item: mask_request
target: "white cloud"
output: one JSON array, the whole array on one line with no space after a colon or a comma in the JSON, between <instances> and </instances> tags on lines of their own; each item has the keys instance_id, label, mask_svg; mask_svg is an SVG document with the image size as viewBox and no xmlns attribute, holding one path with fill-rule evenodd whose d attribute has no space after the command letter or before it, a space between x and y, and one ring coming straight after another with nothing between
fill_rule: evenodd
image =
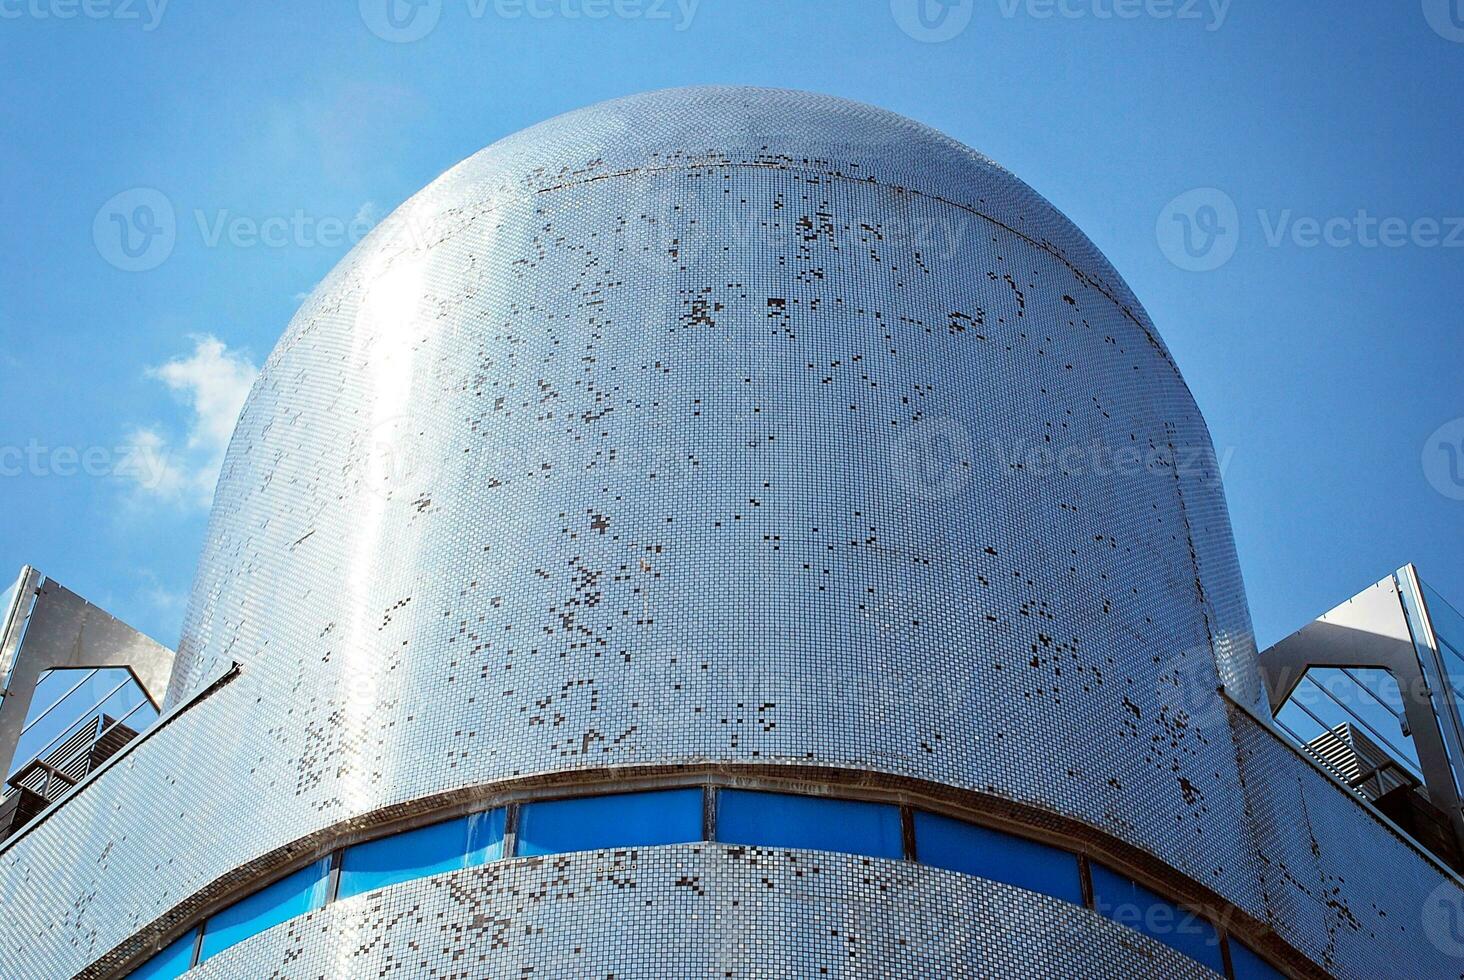
<instances>
[{"instance_id":1,"label":"white cloud","mask_svg":"<svg viewBox=\"0 0 1464 980\"><path fill-rule=\"evenodd\" d=\"M118 473L135 481L142 489L155 496L171 499L182 497L190 482L188 474L178 461L173 459L166 437L155 427L133 429L126 436L124 454L119 462Z\"/></svg>"},{"instance_id":2,"label":"white cloud","mask_svg":"<svg viewBox=\"0 0 1464 980\"><path fill-rule=\"evenodd\" d=\"M135 573L139 584L138 594L144 603L158 612L174 617L180 617L187 605L188 593L168 588L159 579L155 572L148 568L137 568Z\"/></svg>"},{"instance_id":3,"label":"white cloud","mask_svg":"<svg viewBox=\"0 0 1464 980\"><path fill-rule=\"evenodd\" d=\"M226 344L210 334L193 337L193 353L147 370L148 376L161 381L187 404L189 412L185 445L176 448L164 429L157 425L136 428L129 436L133 465L129 473L144 491L159 498L207 506L210 502L231 434L258 369L242 352L230 350Z\"/></svg>"}]
</instances>

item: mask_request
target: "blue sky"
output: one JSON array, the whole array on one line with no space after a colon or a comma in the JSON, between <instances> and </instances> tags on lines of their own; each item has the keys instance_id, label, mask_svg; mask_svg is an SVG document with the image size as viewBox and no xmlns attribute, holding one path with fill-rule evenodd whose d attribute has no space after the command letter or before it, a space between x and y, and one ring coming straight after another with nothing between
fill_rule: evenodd
<instances>
[{"instance_id":1,"label":"blue sky","mask_svg":"<svg viewBox=\"0 0 1464 980\"><path fill-rule=\"evenodd\" d=\"M744 83L816 90L881 105L941 129L1008 166L1082 226L1131 284L1172 348L1207 417L1222 458L1237 541L1260 641L1267 644L1410 559L1445 594L1464 601L1464 476L1447 464L1464 442L1464 312L1458 294L1464 267L1464 0L1337 0L1327 5L1228 0L974 0L916 10L914 0L392 0L318 4L185 0L0 0L1 139L0 304L0 563L32 563L168 644L175 644L205 520L212 475L243 390L301 300L358 235L442 170L495 139L554 114L622 94L679 84ZM132 253L123 249L113 215L124 215Z\"/></svg>"}]
</instances>

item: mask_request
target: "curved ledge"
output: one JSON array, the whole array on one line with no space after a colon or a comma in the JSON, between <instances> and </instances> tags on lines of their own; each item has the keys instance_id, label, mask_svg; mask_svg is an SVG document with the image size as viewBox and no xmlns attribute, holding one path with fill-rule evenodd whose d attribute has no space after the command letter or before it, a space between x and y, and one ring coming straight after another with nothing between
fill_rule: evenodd
<instances>
[{"instance_id":1,"label":"curved ledge","mask_svg":"<svg viewBox=\"0 0 1464 980\"><path fill-rule=\"evenodd\" d=\"M1085 905L1094 906L1089 863L1097 862L1211 923L1224 938L1240 941L1295 977L1324 978L1329 975L1258 920L1205 885L1178 872L1137 847L1058 814L996 796L916 779L862 771L800 766L704 764L564 772L460 789L381 809L365 817L343 821L243 865L183 901L75 976L89 980L124 976L203 921L263 887L347 847L495 807L513 807L530 802L688 787L760 790L898 805L908 811L919 809L1050 846L1074 855L1082 868ZM913 840L906 838L906 860L914 859Z\"/></svg>"}]
</instances>

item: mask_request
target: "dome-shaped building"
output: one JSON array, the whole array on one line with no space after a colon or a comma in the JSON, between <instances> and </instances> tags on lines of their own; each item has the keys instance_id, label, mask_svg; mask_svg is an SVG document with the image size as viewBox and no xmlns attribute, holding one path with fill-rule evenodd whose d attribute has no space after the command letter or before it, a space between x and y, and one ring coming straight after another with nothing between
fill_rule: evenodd
<instances>
[{"instance_id":1,"label":"dome-shaped building","mask_svg":"<svg viewBox=\"0 0 1464 980\"><path fill-rule=\"evenodd\" d=\"M173 701L230 658L277 692L300 687L279 747L291 762L289 794L317 812L348 812L490 781L617 768L709 763L837 768L910 777L1054 808L1185 861L1196 834L1173 835L1173 814L1195 809L1215 766L1167 725L1161 710L1200 679L1208 699L1223 679L1259 696L1249 624L1208 433L1181 376L1139 305L1082 233L1012 175L941 135L892 114L835 99L754 89L658 92L568 114L500 142L458 165L400 208L315 291L263 368L227 457L170 695Z\"/></svg>"},{"instance_id":2,"label":"dome-shaped building","mask_svg":"<svg viewBox=\"0 0 1464 980\"><path fill-rule=\"evenodd\" d=\"M570 113L507 138L454 167L392 214L313 292L263 367L225 461L162 728L128 763L151 788L124 792L104 833L139 838L103 860L128 864L87 900L127 909L125 934L94 929L75 966L196 976L1274 976L1333 968L1338 939L1309 920L1287 933L1255 828L1268 820L1245 790L1263 692L1214 454L1196 403L1143 309L1095 247L1045 200L993 162L920 124L844 100L774 90L710 88L649 93ZM1155 928L1154 908L1179 912L1187 927Z\"/></svg>"}]
</instances>

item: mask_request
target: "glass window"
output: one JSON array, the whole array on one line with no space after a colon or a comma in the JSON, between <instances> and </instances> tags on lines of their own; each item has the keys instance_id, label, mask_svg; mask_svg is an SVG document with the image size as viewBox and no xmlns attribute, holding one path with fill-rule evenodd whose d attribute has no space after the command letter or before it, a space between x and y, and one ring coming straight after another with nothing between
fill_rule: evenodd
<instances>
[{"instance_id":1,"label":"glass window","mask_svg":"<svg viewBox=\"0 0 1464 980\"><path fill-rule=\"evenodd\" d=\"M1207 920L1174 904L1135 882L1097 863L1091 865L1095 910L1106 917L1146 935L1223 974L1223 959L1218 934Z\"/></svg>"},{"instance_id":2,"label":"glass window","mask_svg":"<svg viewBox=\"0 0 1464 980\"><path fill-rule=\"evenodd\" d=\"M917 811L915 816L916 859L922 863L1002 882L1045 894L1076 904L1084 902L1078 859L1075 855L1054 847L1026 840L943 816Z\"/></svg>"},{"instance_id":3,"label":"glass window","mask_svg":"<svg viewBox=\"0 0 1464 980\"><path fill-rule=\"evenodd\" d=\"M258 891L216 914L205 922L200 961L288 919L322 907L325 899L328 882L329 858L324 858Z\"/></svg>"},{"instance_id":4,"label":"glass window","mask_svg":"<svg viewBox=\"0 0 1464 980\"><path fill-rule=\"evenodd\" d=\"M807 796L739 790L722 790L718 792L717 841L757 846L835 851L895 859L903 857L903 838L899 808L893 805Z\"/></svg>"},{"instance_id":5,"label":"glass window","mask_svg":"<svg viewBox=\"0 0 1464 980\"><path fill-rule=\"evenodd\" d=\"M482 864L502 857L505 811L501 808L419 828L347 848L343 851L338 897L342 899L404 881Z\"/></svg>"},{"instance_id":6,"label":"glass window","mask_svg":"<svg viewBox=\"0 0 1464 980\"><path fill-rule=\"evenodd\" d=\"M516 853L521 856L702 841L702 789L686 789L578 798L525 804L520 808Z\"/></svg>"},{"instance_id":7,"label":"glass window","mask_svg":"<svg viewBox=\"0 0 1464 980\"><path fill-rule=\"evenodd\" d=\"M190 968L198 930L193 929L160 951L127 976L132 980L172 980L183 975Z\"/></svg>"},{"instance_id":8,"label":"glass window","mask_svg":"<svg viewBox=\"0 0 1464 980\"><path fill-rule=\"evenodd\" d=\"M1229 944L1233 972L1235 980L1284 980L1284 974L1272 967L1257 954L1242 944L1232 939Z\"/></svg>"}]
</instances>

